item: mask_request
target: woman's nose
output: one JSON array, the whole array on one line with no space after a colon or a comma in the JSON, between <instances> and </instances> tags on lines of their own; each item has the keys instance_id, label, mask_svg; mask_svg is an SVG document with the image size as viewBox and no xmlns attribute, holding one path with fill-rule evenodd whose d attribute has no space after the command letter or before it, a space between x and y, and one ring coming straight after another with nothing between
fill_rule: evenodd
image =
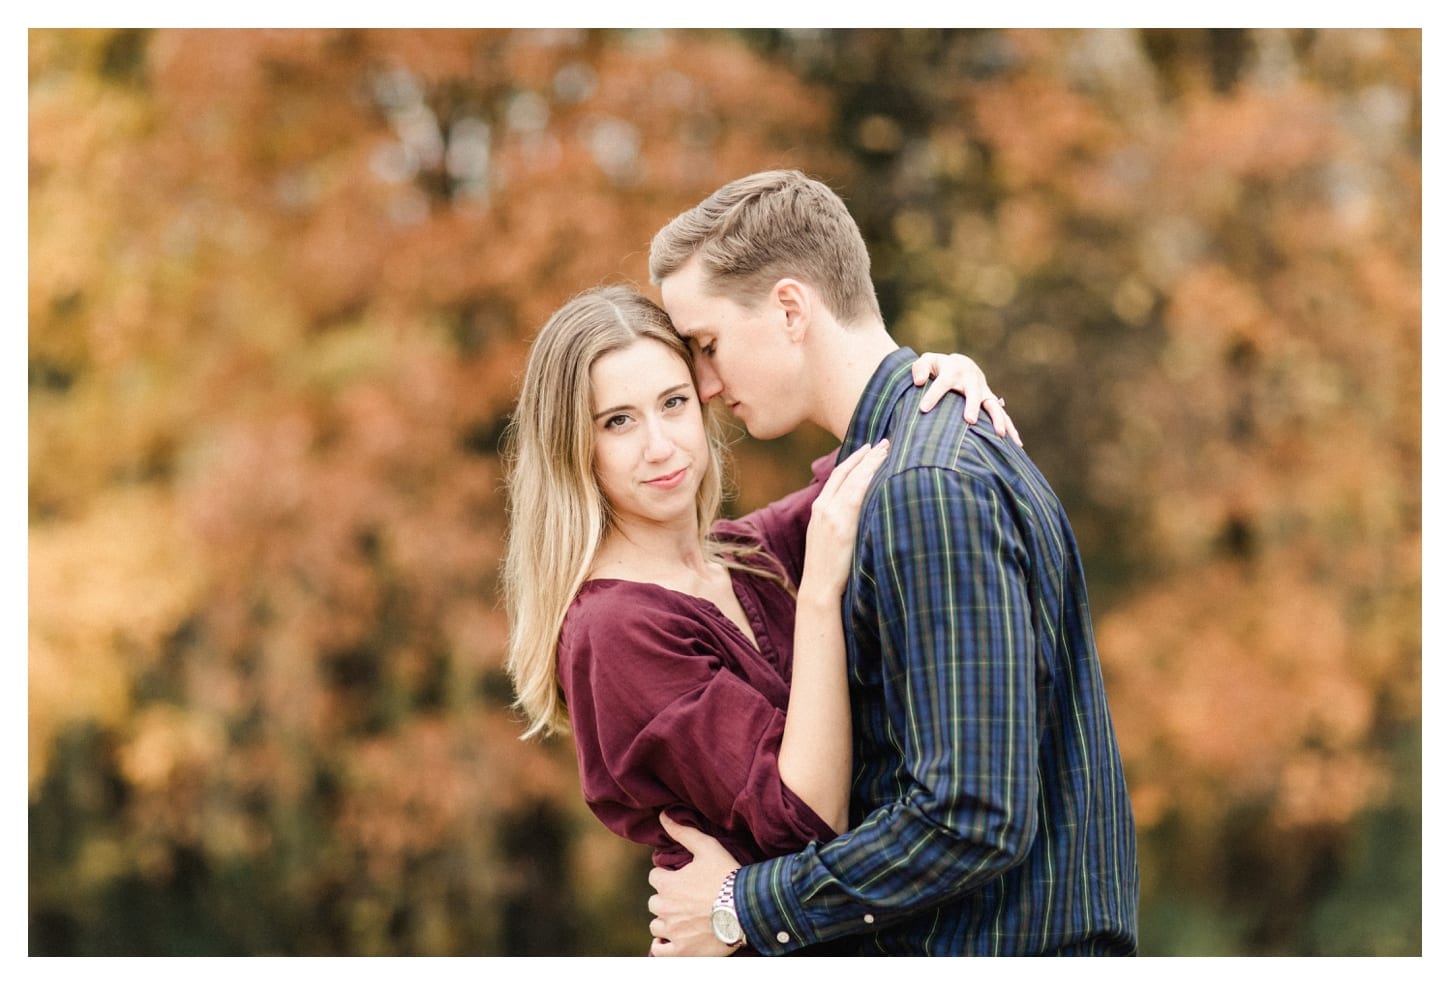
<instances>
[{"instance_id":1,"label":"woman's nose","mask_svg":"<svg viewBox=\"0 0 1450 985\"><path fill-rule=\"evenodd\" d=\"M647 442L645 453L648 460L655 461L667 460L674 450L674 443L664 422L654 418L647 423Z\"/></svg>"}]
</instances>

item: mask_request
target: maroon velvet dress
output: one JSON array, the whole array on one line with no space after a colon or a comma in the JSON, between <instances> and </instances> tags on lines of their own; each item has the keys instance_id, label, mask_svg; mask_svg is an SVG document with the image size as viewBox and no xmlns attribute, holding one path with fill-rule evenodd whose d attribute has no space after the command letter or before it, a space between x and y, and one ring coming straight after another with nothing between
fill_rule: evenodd
<instances>
[{"instance_id":1,"label":"maroon velvet dress","mask_svg":"<svg viewBox=\"0 0 1450 985\"><path fill-rule=\"evenodd\" d=\"M732 570L733 587L759 644L758 648L712 602L651 584L615 579L594 579L583 586L562 623L558 667L573 730L585 801L608 829L632 841L653 846L656 865L675 869L689 860L689 853L667 837L658 821L660 810L717 838L740 862L752 862L796 851L812 841L833 838L831 828L780 780L778 765L792 666L795 602L780 583ZM835 457L828 456L815 463L813 484L745 517L716 524L717 537L758 545L779 561L793 585L800 581L810 509Z\"/></svg>"}]
</instances>

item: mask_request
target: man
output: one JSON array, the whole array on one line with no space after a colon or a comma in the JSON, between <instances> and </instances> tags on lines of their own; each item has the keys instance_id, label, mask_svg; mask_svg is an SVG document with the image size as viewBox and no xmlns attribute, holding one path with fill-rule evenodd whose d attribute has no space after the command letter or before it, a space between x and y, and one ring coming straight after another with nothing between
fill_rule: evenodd
<instances>
[{"instance_id":1,"label":"man","mask_svg":"<svg viewBox=\"0 0 1450 985\"><path fill-rule=\"evenodd\" d=\"M701 400L720 396L755 438L776 438L809 420L842 439L844 452L889 437L892 449L863 508L855 568L843 600L852 695L855 762L850 831L792 855L740 868L712 839L665 819L669 830L695 857L683 870L651 872L654 954L726 954L745 943L767 955L846 937L864 954L1132 954L1137 950L1137 867L1133 821L1095 648L1079 554L1063 507L1020 447L999 437L985 421L965 428L954 413L918 413L910 367L915 354L893 342L882 320L860 231L835 193L796 171L754 174L726 186L661 229L651 246L650 271L673 322L695 351Z\"/></svg>"}]
</instances>

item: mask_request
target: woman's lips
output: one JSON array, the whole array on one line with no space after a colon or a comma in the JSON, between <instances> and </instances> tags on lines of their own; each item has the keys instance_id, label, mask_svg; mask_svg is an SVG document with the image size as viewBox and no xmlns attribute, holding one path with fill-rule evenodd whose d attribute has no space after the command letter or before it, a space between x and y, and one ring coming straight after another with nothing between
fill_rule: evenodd
<instances>
[{"instance_id":1,"label":"woman's lips","mask_svg":"<svg viewBox=\"0 0 1450 985\"><path fill-rule=\"evenodd\" d=\"M646 484L656 488L665 489L673 488L681 483L687 474L688 468L682 468L677 471L651 480L647 480Z\"/></svg>"}]
</instances>

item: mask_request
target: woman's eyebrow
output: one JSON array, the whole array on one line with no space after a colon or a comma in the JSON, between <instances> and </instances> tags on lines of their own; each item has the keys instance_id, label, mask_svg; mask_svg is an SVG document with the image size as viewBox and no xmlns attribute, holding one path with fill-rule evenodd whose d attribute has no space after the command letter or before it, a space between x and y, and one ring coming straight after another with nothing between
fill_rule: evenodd
<instances>
[{"instance_id":1,"label":"woman's eyebrow","mask_svg":"<svg viewBox=\"0 0 1450 985\"><path fill-rule=\"evenodd\" d=\"M594 420L623 411L634 410L634 404L621 404L596 412L591 416ZM690 383L686 381L671 386L661 391L656 399L662 399L676 391L690 387Z\"/></svg>"}]
</instances>

